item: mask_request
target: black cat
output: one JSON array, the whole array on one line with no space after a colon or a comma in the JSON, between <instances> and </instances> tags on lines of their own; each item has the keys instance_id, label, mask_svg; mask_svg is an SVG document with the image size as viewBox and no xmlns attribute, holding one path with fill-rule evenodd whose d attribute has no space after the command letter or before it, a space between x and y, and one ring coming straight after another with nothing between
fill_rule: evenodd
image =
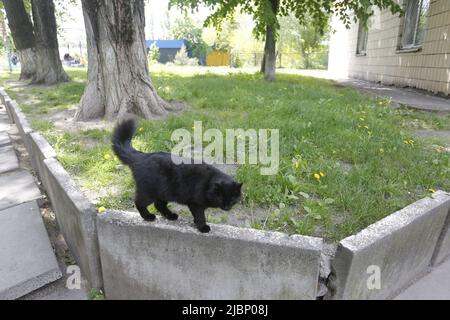
<instances>
[{"instance_id":1,"label":"black cat","mask_svg":"<svg viewBox=\"0 0 450 320\"><path fill-rule=\"evenodd\" d=\"M135 204L143 219L149 221L155 220L155 216L147 210L147 206L153 203L158 211L166 218L170 220L176 220L178 215L170 211L167 206L167 202L174 202L188 206L193 215L195 224L200 232L205 233L210 232L210 227L206 224L205 209L210 208L220 208L227 211L240 200L242 184L236 182L229 176L210 165L204 163L200 164L176 164L172 161L171 154L163 152L145 153L135 150L130 144L137 125L132 118L119 123L114 130L112 138L113 150L120 160L131 168L136 183Z\"/></svg>"}]
</instances>

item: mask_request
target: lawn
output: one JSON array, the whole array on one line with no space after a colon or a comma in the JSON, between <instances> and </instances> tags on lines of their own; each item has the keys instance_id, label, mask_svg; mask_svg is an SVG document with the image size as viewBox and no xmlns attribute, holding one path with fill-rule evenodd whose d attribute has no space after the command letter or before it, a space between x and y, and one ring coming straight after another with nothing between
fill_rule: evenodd
<instances>
[{"instance_id":1,"label":"lawn","mask_svg":"<svg viewBox=\"0 0 450 320\"><path fill-rule=\"evenodd\" d=\"M139 130L133 142L136 148L143 151L170 151L174 144L170 139L172 131L180 127L192 130L195 121L203 121L203 129L217 128L223 131L228 128L271 128L280 130L280 168L277 175L261 176L257 165L241 165L237 171L237 180L244 182L244 196L241 211L255 212L263 210L267 213L261 216L251 214L246 222L250 227L309 235L320 235L333 241L352 234L393 212L439 189L450 190L450 155L431 142L415 138L412 130L417 128L450 129L450 117L403 109L394 110L388 106L388 102L367 97L353 89L336 86L333 82L294 75L279 75L275 83L265 82L260 75L244 73L224 74L189 74L185 72L182 76L158 70L152 73L152 80L164 99L186 101L191 107L182 113L160 121L140 121ZM0 80L13 98L17 99L22 109L29 115L32 126L41 131L55 148L59 159L87 194L97 194L97 207L127 209L133 206L133 183L129 170L118 162L110 150L110 127L73 131L57 129L50 118L59 112L76 107L84 88L85 71L68 70L74 81L49 88L33 87L11 87L11 79L18 75L3 75ZM227 218L223 216L217 222L226 222Z\"/></svg>"}]
</instances>

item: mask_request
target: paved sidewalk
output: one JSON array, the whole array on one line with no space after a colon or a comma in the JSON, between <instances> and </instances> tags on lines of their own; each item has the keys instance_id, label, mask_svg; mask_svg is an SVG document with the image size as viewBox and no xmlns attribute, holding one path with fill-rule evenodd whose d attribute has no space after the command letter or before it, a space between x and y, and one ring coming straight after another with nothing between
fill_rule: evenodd
<instances>
[{"instance_id":1,"label":"paved sidewalk","mask_svg":"<svg viewBox=\"0 0 450 320\"><path fill-rule=\"evenodd\" d=\"M374 96L386 98L390 99L394 106L400 106L404 105L413 108L421 110L441 112L450 112L450 99L443 98L424 91L411 88L403 88L392 86L387 86L376 83L358 79L338 78L326 70L299 70L295 72L297 74L336 81L338 84L355 88ZM283 74L283 69L279 71ZM290 73L289 71L284 73Z\"/></svg>"},{"instance_id":2,"label":"paved sidewalk","mask_svg":"<svg viewBox=\"0 0 450 320\"><path fill-rule=\"evenodd\" d=\"M22 297L26 299L87 299L86 290L68 290L65 286L65 281L67 277L65 273L66 265L56 258L39 206L44 203L44 198L26 162L29 161L28 155L24 155L24 148L22 142L18 140L19 134L16 126L10 123L4 106L0 104L0 275L0 299L16 299Z\"/></svg>"},{"instance_id":3,"label":"paved sidewalk","mask_svg":"<svg viewBox=\"0 0 450 320\"><path fill-rule=\"evenodd\" d=\"M394 300L450 300L450 259L447 260L431 270L431 272L427 274L397 296Z\"/></svg>"}]
</instances>

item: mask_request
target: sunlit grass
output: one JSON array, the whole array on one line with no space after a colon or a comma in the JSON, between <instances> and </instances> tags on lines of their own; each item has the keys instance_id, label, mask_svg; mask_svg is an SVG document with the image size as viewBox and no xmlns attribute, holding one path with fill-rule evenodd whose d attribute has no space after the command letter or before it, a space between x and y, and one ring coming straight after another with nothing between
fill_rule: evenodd
<instances>
[{"instance_id":1,"label":"sunlit grass","mask_svg":"<svg viewBox=\"0 0 450 320\"><path fill-rule=\"evenodd\" d=\"M450 118L422 112L390 109L386 101L369 98L352 89L335 87L330 81L292 75L279 75L277 81L270 83L263 80L261 76L247 73L217 75L206 72L195 75L195 70L185 70L182 76L152 69L152 79L159 92L165 99L187 101L192 107L180 115L172 116L163 121L140 121L140 130L134 140L135 147L143 151L170 151L174 144L170 139L171 133L178 128L191 129L195 121L203 121L203 129L216 128L223 130L230 128L274 128L280 130L280 170L276 176L261 176L258 166L243 165L238 169L237 178L245 184L244 204L275 208L266 221L253 221L253 227L305 234L319 234L328 238L337 239L350 235L385 216L429 194L431 189L450 189L449 153L439 152L429 143L414 137L412 128L450 129ZM20 103L25 112L30 115L34 127L43 132L57 151L58 158L83 188L100 194L98 206L127 209L132 206L133 182L128 168L121 165L110 150L110 130L92 129L73 133L57 131L44 115L76 107L84 88L85 71L70 71L69 75L76 81L47 88L35 87L9 91Z\"/></svg>"}]
</instances>

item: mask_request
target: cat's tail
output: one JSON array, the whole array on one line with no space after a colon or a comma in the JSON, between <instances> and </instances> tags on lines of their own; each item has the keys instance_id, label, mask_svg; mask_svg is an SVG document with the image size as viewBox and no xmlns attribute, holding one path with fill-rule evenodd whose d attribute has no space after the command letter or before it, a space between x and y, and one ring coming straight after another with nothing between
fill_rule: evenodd
<instances>
[{"instance_id":1,"label":"cat's tail","mask_svg":"<svg viewBox=\"0 0 450 320\"><path fill-rule=\"evenodd\" d=\"M134 157L138 152L132 147L131 142L133 136L136 129L136 123L134 119L127 119L119 122L116 126L113 132L112 139L112 148L114 152L121 162L129 166L133 161Z\"/></svg>"}]
</instances>

